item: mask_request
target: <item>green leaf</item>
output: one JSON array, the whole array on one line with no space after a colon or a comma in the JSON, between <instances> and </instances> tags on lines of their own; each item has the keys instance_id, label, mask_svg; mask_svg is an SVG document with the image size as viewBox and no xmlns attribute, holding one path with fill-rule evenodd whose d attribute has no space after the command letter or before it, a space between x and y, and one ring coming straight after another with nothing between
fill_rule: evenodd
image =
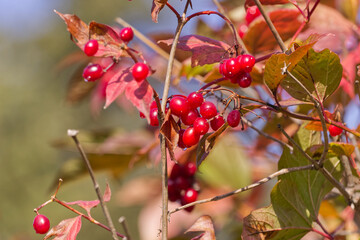
<instances>
[{"instance_id":1,"label":"green leaf","mask_svg":"<svg viewBox=\"0 0 360 240\"><path fill-rule=\"evenodd\" d=\"M292 74L298 79L313 96L320 101L324 101L329 96L336 90L340 83L342 75L342 67L338 55L332 52L328 48L320 52L315 52L312 48L299 62L294 69L289 69ZM281 82L281 86L294 98L304 101L310 101L310 98L307 94L290 76L286 76L284 80Z\"/></svg>"}]
</instances>

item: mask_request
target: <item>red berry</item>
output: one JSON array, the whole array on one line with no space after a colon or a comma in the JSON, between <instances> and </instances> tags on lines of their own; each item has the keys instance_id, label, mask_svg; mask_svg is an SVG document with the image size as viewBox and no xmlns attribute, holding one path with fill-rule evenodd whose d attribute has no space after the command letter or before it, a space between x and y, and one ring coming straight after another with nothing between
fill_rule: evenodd
<instances>
[{"instance_id":1,"label":"red berry","mask_svg":"<svg viewBox=\"0 0 360 240\"><path fill-rule=\"evenodd\" d=\"M123 42L128 42L132 40L134 35L133 31L131 27L125 27L127 28L123 28L120 33L120 36L121 40L125 41Z\"/></svg>"},{"instance_id":2,"label":"red berry","mask_svg":"<svg viewBox=\"0 0 360 240\"><path fill-rule=\"evenodd\" d=\"M144 119L145 117L144 113L143 112L139 112L139 114L140 118Z\"/></svg>"},{"instance_id":3,"label":"red berry","mask_svg":"<svg viewBox=\"0 0 360 240\"><path fill-rule=\"evenodd\" d=\"M237 57L237 60L240 64L242 71L247 72L247 73L251 72L253 67L255 64L255 58L251 55L245 54Z\"/></svg>"},{"instance_id":4,"label":"red berry","mask_svg":"<svg viewBox=\"0 0 360 240\"><path fill-rule=\"evenodd\" d=\"M217 110L215 105L211 102L205 101L205 103L204 101L200 107L200 112L201 116L207 119L209 119L215 117L217 114Z\"/></svg>"},{"instance_id":5,"label":"red berry","mask_svg":"<svg viewBox=\"0 0 360 240\"><path fill-rule=\"evenodd\" d=\"M83 75L82 75L86 82L87 81L94 81L102 77L103 73L104 73L102 67L98 64L91 64L86 67L85 67L83 71Z\"/></svg>"},{"instance_id":6,"label":"red berry","mask_svg":"<svg viewBox=\"0 0 360 240\"><path fill-rule=\"evenodd\" d=\"M334 125L331 125L328 127L330 135L333 137L340 135L342 132L344 130Z\"/></svg>"},{"instance_id":7,"label":"red berry","mask_svg":"<svg viewBox=\"0 0 360 240\"><path fill-rule=\"evenodd\" d=\"M179 117L181 117L185 115L189 112L189 107L187 101L185 97L177 96L175 97L173 97L170 101L169 106L171 110L171 113Z\"/></svg>"},{"instance_id":8,"label":"red berry","mask_svg":"<svg viewBox=\"0 0 360 240\"><path fill-rule=\"evenodd\" d=\"M216 115L214 119L210 121L211 128L215 131L219 129L225 122L224 118L220 115Z\"/></svg>"},{"instance_id":9,"label":"red berry","mask_svg":"<svg viewBox=\"0 0 360 240\"><path fill-rule=\"evenodd\" d=\"M98 46L98 41L94 39L92 40L90 40L85 44L84 49L84 53L88 56L93 56L97 53L99 45Z\"/></svg>"},{"instance_id":10,"label":"red berry","mask_svg":"<svg viewBox=\"0 0 360 240\"><path fill-rule=\"evenodd\" d=\"M238 29L238 30L239 35L242 39L248 30L248 26L245 24L241 24Z\"/></svg>"},{"instance_id":11,"label":"red berry","mask_svg":"<svg viewBox=\"0 0 360 240\"><path fill-rule=\"evenodd\" d=\"M186 190L184 196L181 197L181 204L183 205L194 202L195 201L196 201L198 194L194 189L190 188ZM184 209L187 211L190 212L193 210L194 206L192 206Z\"/></svg>"},{"instance_id":12,"label":"red berry","mask_svg":"<svg viewBox=\"0 0 360 240\"><path fill-rule=\"evenodd\" d=\"M179 134L178 147L182 148L183 149L188 147L184 144L183 139L183 134L185 130L183 129L182 128L179 132Z\"/></svg>"},{"instance_id":13,"label":"red berry","mask_svg":"<svg viewBox=\"0 0 360 240\"><path fill-rule=\"evenodd\" d=\"M36 233L40 234L44 234L49 231L50 226L50 222L48 218L46 216L42 215L37 215L34 219L33 224L34 230L35 228Z\"/></svg>"},{"instance_id":14,"label":"red berry","mask_svg":"<svg viewBox=\"0 0 360 240\"><path fill-rule=\"evenodd\" d=\"M158 116L158 109L156 108L154 108L150 110L150 125L153 126L157 126L159 125Z\"/></svg>"},{"instance_id":15,"label":"red berry","mask_svg":"<svg viewBox=\"0 0 360 240\"><path fill-rule=\"evenodd\" d=\"M197 170L196 164L192 162L187 162L184 166L184 174L189 177L190 177L194 176Z\"/></svg>"},{"instance_id":16,"label":"red berry","mask_svg":"<svg viewBox=\"0 0 360 240\"><path fill-rule=\"evenodd\" d=\"M196 108L200 107L204 100L203 95L200 93L193 92L189 94L187 98L188 103L190 108L192 109L196 109Z\"/></svg>"},{"instance_id":17,"label":"red berry","mask_svg":"<svg viewBox=\"0 0 360 240\"><path fill-rule=\"evenodd\" d=\"M187 178L183 176L180 176L175 179L175 182L177 189L184 190L188 189L191 185L191 183L188 178Z\"/></svg>"},{"instance_id":18,"label":"red berry","mask_svg":"<svg viewBox=\"0 0 360 240\"><path fill-rule=\"evenodd\" d=\"M261 15L261 13L257 7L258 6L251 6L253 7L249 7L246 11L246 13L245 20L248 25L255 19L259 16Z\"/></svg>"},{"instance_id":19,"label":"red berry","mask_svg":"<svg viewBox=\"0 0 360 240\"><path fill-rule=\"evenodd\" d=\"M150 109L157 108L157 104L155 100L151 103L150 108Z\"/></svg>"},{"instance_id":20,"label":"red berry","mask_svg":"<svg viewBox=\"0 0 360 240\"><path fill-rule=\"evenodd\" d=\"M227 74L226 64L227 60L226 59L222 61L219 66L219 71L222 75L226 76Z\"/></svg>"},{"instance_id":21,"label":"red berry","mask_svg":"<svg viewBox=\"0 0 360 240\"><path fill-rule=\"evenodd\" d=\"M169 200L173 202L177 201L181 197L179 189L177 189L176 185L174 180L170 179L168 181L168 196Z\"/></svg>"},{"instance_id":22,"label":"red berry","mask_svg":"<svg viewBox=\"0 0 360 240\"><path fill-rule=\"evenodd\" d=\"M237 110L233 110L228 114L227 119L227 121L229 125L229 126L233 127L237 127L239 125L241 117L240 112Z\"/></svg>"},{"instance_id":23,"label":"red berry","mask_svg":"<svg viewBox=\"0 0 360 240\"><path fill-rule=\"evenodd\" d=\"M241 67L240 63L238 62L236 58L231 58L227 60L226 63L227 77L230 78L235 76L242 70Z\"/></svg>"},{"instance_id":24,"label":"red berry","mask_svg":"<svg viewBox=\"0 0 360 240\"><path fill-rule=\"evenodd\" d=\"M170 179L175 180L179 177L183 175L183 166L179 164L174 164L170 174Z\"/></svg>"},{"instance_id":25,"label":"red berry","mask_svg":"<svg viewBox=\"0 0 360 240\"><path fill-rule=\"evenodd\" d=\"M205 118L201 117L200 117L196 119L195 120L193 124L194 129L199 135L203 135L207 133L209 129L209 124Z\"/></svg>"},{"instance_id":26,"label":"red berry","mask_svg":"<svg viewBox=\"0 0 360 240\"><path fill-rule=\"evenodd\" d=\"M188 125L188 126L193 124L196 119L196 118L200 117L200 116L197 110L196 109L192 109L194 110L190 110L187 114L181 116L181 122L182 120L183 124Z\"/></svg>"},{"instance_id":27,"label":"red berry","mask_svg":"<svg viewBox=\"0 0 360 240\"><path fill-rule=\"evenodd\" d=\"M249 87L251 85L252 79L249 73L244 73L246 74L242 74L239 78L238 83L240 87L245 88Z\"/></svg>"},{"instance_id":28,"label":"red berry","mask_svg":"<svg viewBox=\"0 0 360 240\"><path fill-rule=\"evenodd\" d=\"M187 128L183 134L183 135L182 139L185 146L190 147L198 143L200 138L200 135L195 131L193 127L188 127L190 128Z\"/></svg>"},{"instance_id":29,"label":"red berry","mask_svg":"<svg viewBox=\"0 0 360 240\"><path fill-rule=\"evenodd\" d=\"M135 80L139 82L144 80L148 76L149 70L149 68L146 64L142 63L139 62L134 65L132 69L132 74Z\"/></svg>"}]
</instances>

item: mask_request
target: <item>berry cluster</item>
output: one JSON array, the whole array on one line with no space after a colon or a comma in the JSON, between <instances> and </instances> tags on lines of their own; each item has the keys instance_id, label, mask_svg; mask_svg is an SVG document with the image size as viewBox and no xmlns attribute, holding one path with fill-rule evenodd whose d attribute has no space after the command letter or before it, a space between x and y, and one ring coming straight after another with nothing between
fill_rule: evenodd
<instances>
[{"instance_id":1,"label":"berry cluster","mask_svg":"<svg viewBox=\"0 0 360 240\"><path fill-rule=\"evenodd\" d=\"M252 71L253 67L255 64L255 59L252 55L244 54L245 55L240 55L235 58L230 58L222 61L219 66L219 72L225 77L229 79L232 83L237 84L242 88L246 88L250 86L252 81L252 79L249 73Z\"/></svg>"},{"instance_id":2,"label":"berry cluster","mask_svg":"<svg viewBox=\"0 0 360 240\"><path fill-rule=\"evenodd\" d=\"M44 215L40 215L40 214L34 218L33 225L34 230L39 234L43 234L47 233L50 227L50 222L48 218Z\"/></svg>"},{"instance_id":3,"label":"berry cluster","mask_svg":"<svg viewBox=\"0 0 360 240\"><path fill-rule=\"evenodd\" d=\"M251 6L253 7L249 7L246 11L245 19L245 23L241 24L238 29L238 32L241 38L243 38L248 29L248 27L252 21L253 22L257 17L259 17L261 14L257 6Z\"/></svg>"},{"instance_id":4,"label":"berry cluster","mask_svg":"<svg viewBox=\"0 0 360 240\"><path fill-rule=\"evenodd\" d=\"M174 202L179 200L182 205L184 205L196 201L198 193L194 188L196 182L194 176L197 170L196 165L192 162L187 162L185 165L175 164L172 169L168 181L168 196L170 201ZM186 211L191 212L195 206L190 206L192 207L185 208Z\"/></svg>"}]
</instances>

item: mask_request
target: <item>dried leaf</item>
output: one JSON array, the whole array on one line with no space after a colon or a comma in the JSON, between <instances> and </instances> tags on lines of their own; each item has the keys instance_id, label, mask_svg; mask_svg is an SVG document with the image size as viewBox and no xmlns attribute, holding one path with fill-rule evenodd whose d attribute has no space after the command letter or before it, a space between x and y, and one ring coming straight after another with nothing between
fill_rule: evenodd
<instances>
[{"instance_id":1,"label":"dried leaf","mask_svg":"<svg viewBox=\"0 0 360 240\"><path fill-rule=\"evenodd\" d=\"M56 14L58 14L65 22L67 26L67 29L75 40L77 45L82 48L85 43L89 40L89 29L86 23L83 22L78 16L71 14L63 14L55 10L54 10Z\"/></svg>"},{"instance_id":2,"label":"dried leaf","mask_svg":"<svg viewBox=\"0 0 360 240\"><path fill-rule=\"evenodd\" d=\"M156 23L158 22L158 15L159 13L163 8L166 4L168 0L153 0L152 8L151 11L152 21Z\"/></svg>"},{"instance_id":3,"label":"dried leaf","mask_svg":"<svg viewBox=\"0 0 360 240\"><path fill-rule=\"evenodd\" d=\"M166 115L163 123L160 129L160 133L165 137L167 146L170 156L173 161L176 161L174 151L177 147L179 138L179 130L180 130L178 125L174 119L171 114L171 110L169 110Z\"/></svg>"},{"instance_id":4,"label":"dried leaf","mask_svg":"<svg viewBox=\"0 0 360 240\"><path fill-rule=\"evenodd\" d=\"M196 222L184 233L193 232L204 232L192 240L216 240L214 228L211 217L207 215L204 215L197 219Z\"/></svg>"},{"instance_id":5,"label":"dried leaf","mask_svg":"<svg viewBox=\"0 0 360 240\"><path fill-rule=\"evenodd\" d=\"M77 216L77 217L69 219L66 219L62 221L56 226L51 229L50 230L46 235L44 238L44 240L54 237L53 240L75 240L77 235L81 228L81 216Z\"/></svg>"}]
</instances>

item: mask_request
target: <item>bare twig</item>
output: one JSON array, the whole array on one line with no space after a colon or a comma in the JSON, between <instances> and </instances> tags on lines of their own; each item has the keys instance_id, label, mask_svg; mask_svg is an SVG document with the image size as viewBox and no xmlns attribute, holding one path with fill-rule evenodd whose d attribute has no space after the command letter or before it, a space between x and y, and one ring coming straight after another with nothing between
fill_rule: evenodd
<instances>
[{"instance_id":1,"label":"bare twig","mask_svg":"<svg viewBox=\"0 0 360 240\"><path fill-rule=\"evenodd\" d=\"M310 170L314 169L313 163L312 165L308 165L299 167L288 168L284 168L254 183L245 187L238 189L234 191L230 192L210 198L205 199L193 202L182 206L175 209L169 212L171 213L168 214L171 214L191 206L210 202L217 201L236 194L252 189L269 181L274 178L279 176L282 175L293 172L306 170Z\"/></svg>"},{"instance_id":2,"label":"bare twig","mask_svg":"<svg viewBox=\"0 0 360 240\"><path fill-rule=\"evenodd\" d=\"M118 240L117 233L114 225L111 218L110 214L101 194L100 187L95 178L95 176L89 161L77 137L78 131L76 130L70 130L69 128L68 132L68 136L69 136L73 139L80 154L86 165L91 178L94 185L95 190L104 214L106 218L112 233L112 236L114 240Z\"/></svg>"},{"instance_id":3,"label":"bare twig","mask_svg":"<svg viewBox=\"0 0 360 240\"><path fill-rule=\"evenodd\" d=\"M353 177L351 166L348 157L347 157L344 155L340 157L340 161L343 167L344 171L345 178L346 184L346 188L349 189L353 189L355 185L354 176Z\"/></svg>"},{"instance_id":4,"label":"bare twig","mask_svg":"<svg viewBox=\"0 0 360 240\"><path fill-rule=\"evenodd\" d=\"M126 218L123 216L121 217L120 217L118 221L119 221L119 222L122 226L124 230L126 238L127 239L123 238L125 239L123 240L131 240L131 237L129 232L128 229L126 222Z\"/></svg>"}]
</instances>

